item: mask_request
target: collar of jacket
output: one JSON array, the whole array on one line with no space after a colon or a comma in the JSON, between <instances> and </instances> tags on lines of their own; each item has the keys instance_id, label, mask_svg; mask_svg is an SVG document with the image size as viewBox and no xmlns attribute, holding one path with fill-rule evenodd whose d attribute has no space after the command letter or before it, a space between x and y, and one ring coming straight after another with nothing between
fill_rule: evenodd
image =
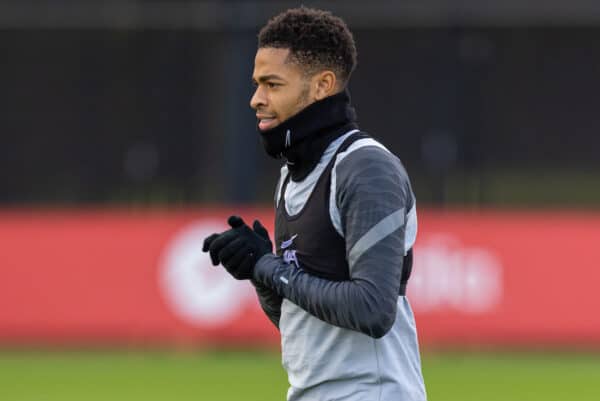
<instances>
[{"instance_id":1,"label":"collar of jacket","mask_svg":"<svg viewBox=\"0 0 600 401\"><path fill-rule=\"evenodd\" d=\"M311 104L296 114L272 129L264 131L259 131L265 150L271 157L278 158L285 157L293 181L300 181L305 178L316 165L327 146L330 142L352 129L356 128L356 113L350 102L349 91L345 90L341 92Z\"/></svg>"}]
</instances>

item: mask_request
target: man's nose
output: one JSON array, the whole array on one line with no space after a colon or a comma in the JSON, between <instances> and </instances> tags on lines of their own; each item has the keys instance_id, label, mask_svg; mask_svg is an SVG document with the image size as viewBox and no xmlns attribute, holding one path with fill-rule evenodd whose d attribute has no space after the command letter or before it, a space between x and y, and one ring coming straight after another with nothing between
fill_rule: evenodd
<instances>
[{"instance_id":1,"label":"man's nose","mask_svg":"<svg viewBox=\"0 0 600 401\"><path fill-rule=\"evenodd\" d=\"M264 91L260 88L262 87L258 86L250 100L250 106L251 108L256 110L257 109L261 106L265 106L266 104L266 98L264 95Z\"/></svg>"}]
</instances>

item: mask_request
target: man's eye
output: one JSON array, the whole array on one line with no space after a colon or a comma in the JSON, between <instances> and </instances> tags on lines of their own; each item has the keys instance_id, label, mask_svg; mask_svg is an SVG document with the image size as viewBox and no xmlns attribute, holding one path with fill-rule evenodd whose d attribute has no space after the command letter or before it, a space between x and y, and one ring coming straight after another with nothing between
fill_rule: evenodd
<instances>
[{"instance_id":1,"label":"man's eye","mask_svg":"<svg viewBox=\"0 0 600 401\"><path fill-rule=\"evenodd\" d=\"M280 85L277 83L268 82L267 85L270 88L274 88Z\"/></svg>"}]
</instances>

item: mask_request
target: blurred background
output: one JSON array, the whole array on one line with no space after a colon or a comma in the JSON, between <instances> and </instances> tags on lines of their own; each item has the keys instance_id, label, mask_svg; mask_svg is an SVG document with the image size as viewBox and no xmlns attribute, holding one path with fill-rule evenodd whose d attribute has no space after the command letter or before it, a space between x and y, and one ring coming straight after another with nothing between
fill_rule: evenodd
<instances>
[{"instance_id":1,"label":"blurred background","mask_svg":"<svg viewBox=\"0 0 600 401\"><path fill-rule=\"evenodd\" d=\"M0 400L102 400L271 400L284 399L287 381L279 360L278 334L259 310L252 289L211 268L200 248L204 236L223 229L226 216L238 212L249 220L259 216L272 230L272 199L281 161L269 159L260 145L249 103L256 34L271 16L301 3L282 1L14 1L0 1ZM359 62L349 87L361 126L401 158L411 177L419 208L420 232L409 296L414 305L422 346L424 375L431 400L600 400L600 319L597 315L600 252L600 2L585 0L459 0L379 1L304 1L303 5L329 9L348 23L358 44Z\"/></svg>"}]
</instances>

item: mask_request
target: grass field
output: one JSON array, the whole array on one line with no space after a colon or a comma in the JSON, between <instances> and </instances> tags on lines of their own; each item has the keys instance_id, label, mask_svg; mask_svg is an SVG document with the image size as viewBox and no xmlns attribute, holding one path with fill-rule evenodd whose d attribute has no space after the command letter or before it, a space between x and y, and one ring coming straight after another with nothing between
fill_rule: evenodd
<instances>
[{"instance_id":1,"label":"grass field","mask_svg":"<svg viewBox=\"0 0 600 401\"><path fill-rule=\"evenodd\" d=\"M284 400L287 387L286 376L280 365L278 353L242 352L215 352L192 353L130 351L126 352L108 351L64 352L0 351L0 401L136 401L173 401L177 400L226 401L259 401ZM430 401L539 401L600 401L600 354L487 353L455 353L425 353L423 360L423 370Z\"/></svg>"}]
</instances>

